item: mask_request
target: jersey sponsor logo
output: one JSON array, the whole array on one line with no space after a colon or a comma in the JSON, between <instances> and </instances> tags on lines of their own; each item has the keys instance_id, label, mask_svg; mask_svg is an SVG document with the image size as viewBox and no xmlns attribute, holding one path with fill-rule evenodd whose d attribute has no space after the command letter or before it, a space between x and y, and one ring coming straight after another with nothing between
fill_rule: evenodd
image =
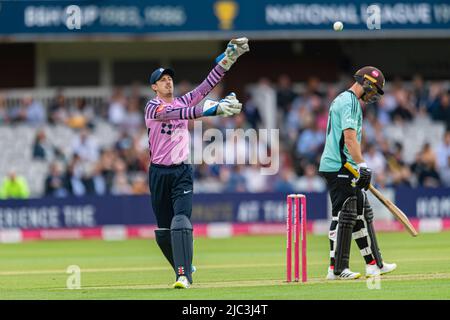
<instances>
[{"instance_id":1,"label":"jersey sponsor logo","mask_svg":"<svg viewBox=\"0 0 450 320\"><path fill-rule=\"evenodd\" d=\"M159 131L163 134L166 134L171 135L173 131L173 125L169 123L170 124L163 122L161 125L161 131Z\"/></svg>"}]
</instances>

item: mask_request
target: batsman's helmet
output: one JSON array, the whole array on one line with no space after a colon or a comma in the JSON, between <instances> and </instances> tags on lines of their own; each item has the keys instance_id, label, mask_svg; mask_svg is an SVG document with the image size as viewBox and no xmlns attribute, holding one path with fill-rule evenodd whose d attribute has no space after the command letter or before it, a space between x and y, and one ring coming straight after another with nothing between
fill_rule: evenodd
<instances>
[{"instance_id":1,"label":"batsman's helmet","mask_svg":"<svg viewBox=\"0 0 450 320\"><path fill-rule=\"evenodd\" d=\"M382 72L378 69L374 67L370 66L365 66L357 71L354 76L355 81L363 87L364 91L363 95L361 97L362 100L366 102L371 103L378 101L380 98L380 96L384 94L383 88L385 83L385 78Z\"/></svg>"}]
</instances>

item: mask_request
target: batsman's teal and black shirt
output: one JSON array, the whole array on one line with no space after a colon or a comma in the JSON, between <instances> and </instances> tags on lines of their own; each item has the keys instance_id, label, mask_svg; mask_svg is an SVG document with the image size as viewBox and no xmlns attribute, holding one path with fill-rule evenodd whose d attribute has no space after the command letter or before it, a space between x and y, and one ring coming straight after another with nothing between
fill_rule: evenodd
<instances>
[{"instance_id":1,"label":"batsman's teal and black shirt","mask_svg":"<svg viewBox=\"0 0 450 320\"><path fill-rule=\"evenodd\" d=\"M359 143L361 143L362 129L362 110L359 102L355 94L351 91L347 90L338 95L331 104L329 111L327 129L326 141L323 153L321 157L319 172L338 172L347 161L356 167L356 164L349 153L344 141L344 130L350 128L355 130L357 134L357 139Z\"/></svg>"}]
</instances>

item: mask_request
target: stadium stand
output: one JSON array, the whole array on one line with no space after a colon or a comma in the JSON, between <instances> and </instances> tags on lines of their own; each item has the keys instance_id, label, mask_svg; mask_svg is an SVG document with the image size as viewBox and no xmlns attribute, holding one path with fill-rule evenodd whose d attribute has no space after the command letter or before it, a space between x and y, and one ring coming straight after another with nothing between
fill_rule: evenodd
<instances>
[{"instance_id":1,"label":"stadium stand","mask_svg":"<svg viewBox=\"0 0 450 320\"><path fill-rule=\"evenodd\" d=\"M94 88L88 87L3 90L0 94L0 114L2 123L0 127L0 148L8 150L0 160L0 177L6 177L9 171L14 170L28 181L31 197L45 196L45 181L53 162L60 162L66 180L77 175L85 189L77 195L88 194L94 189L89 187L97 169L108 187L106 192L117 193L132 193L134 189L144 192L141 187L146 179L148 157L146 134L143 120L142 109L151 93L148 87L128 87L120 88ZM255 192L279 190L294 190L305 185L305 175L321 181L316 171L324 140L328 107L332 99L349 83L344 81L335 84L325 83L314 77L303 83L292 83L287 75L280 75L277 84L265 78L248 86L244 114L234 119L219 119L207 121L204 130L211 126L223 130L236 127L255 128L280 127L282 168L280 173L261 182L264 186L260 187L247 181L255 167L247 165L234 169L223 166L195 166L195 176L196 192L247 191ZM429 170L422 170L419 159L425 145L429 144L433 153L442 145L445 133L450 128L447 108L449 83L444 81L425 82L419 91L414 81L404 82L397 80L387 86L386 93L379 105L370 105L365 108L365 128L363 146L374 145L386 160L383 164L386 174L377 174L375 183L384 186L404 185L419 186L424 180L418 176L436 171L437 180L428 186L447 185L439 177L439 172L448 172L448 164L438 168L436 163L430 163ZM84 132L88 135L97 156L92 159L75 159L78 152L74 146ZM180 80L177 92L182 93L194 87L188 82ZM406 171L404 177L397 179L393 172L398 164ZM324 183L314 182L311 191L322 191ZM68 194L78 194L71 189L71 183L66 181ZM47 118L40 122L40 107L44 110ZM400 159L395 158L396 150L402 154ZM38 154L46 150L48 154L44 157ZM69 167L75 167L75 174L70 172ZM44 137L37 138L41 130ZM42 145L35 146L38 139ZM213 91L214 96L221 93Z\"/></svg>"}]
</instances>

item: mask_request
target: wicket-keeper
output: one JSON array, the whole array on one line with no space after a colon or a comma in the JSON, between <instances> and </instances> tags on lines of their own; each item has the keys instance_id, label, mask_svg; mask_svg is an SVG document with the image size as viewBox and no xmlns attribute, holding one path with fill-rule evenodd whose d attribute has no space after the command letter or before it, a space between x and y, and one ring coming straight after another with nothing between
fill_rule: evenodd
<instances>
[{"instance_id":1,"label":"wicket-keeper","mask_svg":"<svg viewBox=\"0 0 450 320\"><path fill-rule=\"evenodd\" d=\"M376 102L384 94L383 89L385 82L384 76L380 70L371 66L366 66L357 71L354 76L355 82L349 89L339 94L332 102L329 111L325 148L321 158L319 170L326 180L332 204L332 219L329 232L330 248L330 265L328 270L327 279L331 280L340 279L358 279L362 274L349 270L349 263L350 250L352 237L355 240L366 263L366 277L374 276L391 272L396 269L396 264L390 264L383 261L373 225L373 212L368 200L366 192L371 181L371 171L363 158L360 144L361 140L363 116L360 100L366 103ZM352 175L344 166L347 161L359 171L359 178L355 179Z\"/></svg>"},{"instance_id":2,"label":"wicket-keeper","mask_svg":"<svg viewBox=\"0 0 450 320\"><path fill-rule=\"evenodd\" d=\"M208 116L232 116L240 113L242 106L233 92L220 101L206 100L202 105L198 105L205 97L218 83L240 56L249 50L248 39L244 38L230 40L224 53L217 57L215 66L200 85L181 97L174 97L174 71L167 68L158 68L151 74L150 81L152 90L156 93L156 97L148 101L145 110L145 122L148 129L149 145L151 163L149 170L149 183L152 206L156 219L158 228L155 232L156 242L174 270L176 277L174 288L187 288L192 284L193 228L190 220L192 209L193 181L191 165L187 163L189 154L189 141L188 120Z\"/></svg>"}]
</instances>

